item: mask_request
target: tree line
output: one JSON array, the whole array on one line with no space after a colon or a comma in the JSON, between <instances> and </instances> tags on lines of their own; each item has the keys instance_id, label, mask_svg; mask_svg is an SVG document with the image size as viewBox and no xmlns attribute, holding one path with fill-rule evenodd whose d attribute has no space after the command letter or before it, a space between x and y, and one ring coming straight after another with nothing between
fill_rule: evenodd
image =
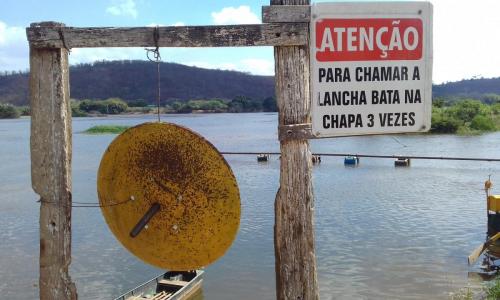
<instances>
[{"instance_id":1,"label":"tree line","mask_svg":"<svg viewBox=\"0 0 500 300\"><path fill-rule=\"evenodd\" d=\"M176 101L170 101L160 107L162 113L182 113L205 112L219 113L224 112L234 113L249 112L277 112L276 98L270 97L260 100L256 100L243 96L238 96L231 100L216 99L204 100L190 100L186 102ZM72 116L79 117L99 114L104 115L113 115L127 113L150 113L156 111L156 106L151 104L143 100L125 101L119 98L112 98L104 100L71 100Z\"/></svg>"},{"instance_id":2,"label":"tree line","mask_svg":"<svg viewBox=\"0 0 500 300\"><path fill-rule=\"evenodd\" d=\"M488 94L479 99L463 99L459 100L446 97L435 98L433 101L431 133L445 133L474 134L500 130L500 94ZM276 100L272 97L261 99L253 99L243 96L238 96L231 100L216 99L202 100L190 100L186 102L176 101L167 101L161 107L161 113L179 113L210 112L214 113L227 112L231 113L252 112L277 112ZM128 113L151 113L156 112L156 106L142 100L125 101L119 98L111 98L104 100L71 100L71 108L73 117L81 117L95 115L114 115ZM17 118L22 115L30 115L29 107L25 106L19 107L0 103L0 118Z\"/></svg>"},{"instance_id":3,"label":"tree line","mask_svg":"<svg viewBox=\"0 0 500 300\"><path fill-rule=\"evenodd\" d=\"M255 100L245 96L238 96L231 100L216 99L202 100L190 100L186 102L176 101L168 101L160 107L162 113L182 113L205 112L219 113L226 112L231 113L254 112L277 112L277 107L275 97L270 97ZM83 117L97 115L115 115L129 113L149 113L156 112L156 105L149 104L143 100L125 101L119 98L111 98L103 100L93 100L87 99L81 100L71 99L71 109L73 117ZM17 118L30 115L30 110L28 106L16 106L0 103L0 119L5 118Z\"/></svg>"},{"instance_id":4,"label":"tree line","mask_svg":"<svg viewBox=\"0 0 500 300\"><path fill-rule=\"evenodd\" d=\"M473 99L464 99L457 102L450 102L445 98L438 98L433 101L431 128L431 133L445 133L474 134L484 132L495 131L500 129L500 95L490 95L492 100L488 103L484 103L479 100Z\"/></svg>"}]
</instances>

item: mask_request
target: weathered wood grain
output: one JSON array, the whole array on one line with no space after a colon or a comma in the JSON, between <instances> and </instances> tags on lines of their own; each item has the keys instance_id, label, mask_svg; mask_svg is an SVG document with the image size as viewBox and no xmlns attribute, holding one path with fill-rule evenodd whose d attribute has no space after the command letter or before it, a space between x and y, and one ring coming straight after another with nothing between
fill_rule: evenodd
<instances>
[{"instance_id":1,"label":"weathered wood grain","mask_svg":"<svg viewBox=\"0 0 500 300\"><path fill-rule=\"evenodd\" d=\"M278 128L278 136L280 141L291 140L302 140L311 139L315 138L312 132L312 126L309 122L305 124L285 125L280 125Z\"/></svg>"},{"instance_id":2,"label":"weathered wood grain","mask_svg":"<svg viewBox=\"0 0 500 300\"><path fill-rule=\"evenodd\" d=\"M71 260L71 157L72 151L71 134L72 134L68 71L68 54L66 49L40 49L30 48L30 90L31 112L31 168L32 186L34 190L40 197L40 274L39 283L40 299L44 300L63 299L76 299L76 288L69 275L69 267ZM50 26L63 26L54 23Z\"/></svg>"},{"instance_id":3,"label":"weathered wood grain","mask_svg":"<svg viewBox=\"0 0 500 300\"><path fill-rule=\"evenodd\" d=\"M309 23L311 15L311 10L309 5L275 5L271 6L262 6L262 17L263 23Z\"/></svg>"},{"instance_id":4,"label":"weathered wood grain","mask_svg":"<svg viewBox=\"0 0 500 300\"><path fill-rule=\"evenodd\" d=\"M275 208L275 248L277 299L309 300L319 298L317 279L313 224L314 214L314 202L311 171L312 165L311 154L308 140L280 140L281 154L280 179L280 187L276 197ZM309 61L309 46L294 46L290 47L274 47L276 92L279 115L279 126L310 123L311 119L310 110L309 78L310 74ZM309 0L271 0L271 5L310 5Z\"/></svg>"},{"instance_id":5,"label":"weathered wood grain","mask_svg":"<svg viewBox=\"0 0 500 300\"><path fill-rule=\"evenodd\" d=\"M303 23L279 23L275 24L237 25L209 26L185 26L159 27L159 35L158 46L163 47L224 47L247 46L303 45L307 44L308 25ZM154 33L155 27L116 28L104 27L99 28L95 27L84 28L68 27L60 28L36 25L27 29L27 36L31 46L37 48L61 48L65 47L72 48L103 47L155 47Z\"/></svg>"}]
</instances>

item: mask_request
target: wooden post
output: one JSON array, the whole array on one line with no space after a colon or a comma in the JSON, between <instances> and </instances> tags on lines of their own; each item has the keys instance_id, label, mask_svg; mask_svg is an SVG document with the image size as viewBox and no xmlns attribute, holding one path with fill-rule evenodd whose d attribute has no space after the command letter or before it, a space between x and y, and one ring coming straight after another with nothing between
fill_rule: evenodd
<instances>
[{"instance_id":1,"label":"wooden post","mask_svg":"<svg viewBox=\"0 0 500 300\"><path fill-rule=\"evenodd\" d=\"M313 222L314 202L311 175L312 162L308 139L303 139L297 140L284 140L280 141L281 151L280 188L276 196L275 209L275 233L276 287L277 299L309 300L319 298L317 281ZM274 48L276 91L279 114L279 126L288 125L311 123L310 108L309 79L309 47L305 46L280 46ZM271 0L271 5L310 5L310 0Z\"/></svg>"},{"instance_id":2,"label":"wooden post","mask_svg":"<svg viewBox=\"0 0 500 300\"><path fill-rule=\"evenodd\" d=\"M31 112L31 164L32 186L34 190L40 197L40 276L39 281L40 299L44 300L67 299L77 299L76 288L69 275L69 267L71 260L71 158L72 152L71 137L72 133L69 89L68 50L63 48L35 48L31 46L30 51L30 90ZM31 24L31 28L40 27L63 28L64 24L49 22Z\"/></svg>"}]
</instances>

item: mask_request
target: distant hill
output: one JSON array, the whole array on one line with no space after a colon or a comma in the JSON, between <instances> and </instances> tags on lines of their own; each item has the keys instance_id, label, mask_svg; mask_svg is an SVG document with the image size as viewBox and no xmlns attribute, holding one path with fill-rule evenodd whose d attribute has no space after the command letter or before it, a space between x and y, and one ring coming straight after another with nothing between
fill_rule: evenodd
<instances>
[{"instance_id":1,"label":"distant hill","mask_svg":"<svg viewBox=\"0 0 500 300\"><path fill-rule=\"evenodd\" d=\"M161 72L161 92L163 101L176 100L185 101L195 99L210 99L215 98L231 100L238 96L245 96L253 99L260 100L274 95L274 76L257 76L235 71L205 69L170 63L162 63L160 68ZM112 61L110 62L97 62L93 64L83 64L70 67L70 87L71 98L80 99L105 99L113 97L121 98L127 101L142 99L151 104L155 103L157 88L157 79L156 64L146 61ZM28 73L17 72L16 73L0 75L0 102L9 103L17 105L26 105L28 101Z\"/></svg>"},{"instance_id":2,"label":"distant hill","mask_svg":"<svg viewBox=\"0 0 500 300\"><path fill-rule=\"evenodd\" d=\"M161 92L163 101L179 100L184 101L195 99L210 99L215 98L231 100L238 96L245 96L258 101L274 95L274 76L258 76L235 71L205 69L170 63L161 63ZM118 97L130 101L142 99L151 104L155 103L156 93L156 64L146 61L112 61L78 65L70 67L71 97L77 99L105 99L113 97ZM465 97L481 98L484 94L500 94L500 77L488 79L471 79L437 85L433 85L433 96L450 98L455 99ZM12 72L0 76L0 102L22 105L28 104L28 74L24 72Z\"/></svg>"},{"instance_id":3,"label":"distant hill","mask_svg":"<svg viewBox=\"0 0 500 300\"><path fill-rule=\"evenodd\" d=\"M433 97L445 97L468 98L466 97L475 98L481 98L482 95L489 94L496 94L500 95L500 77L496 78L480 78L463 80L455 82L451 82L433 86Z\"/></svg>"}]
</instances>

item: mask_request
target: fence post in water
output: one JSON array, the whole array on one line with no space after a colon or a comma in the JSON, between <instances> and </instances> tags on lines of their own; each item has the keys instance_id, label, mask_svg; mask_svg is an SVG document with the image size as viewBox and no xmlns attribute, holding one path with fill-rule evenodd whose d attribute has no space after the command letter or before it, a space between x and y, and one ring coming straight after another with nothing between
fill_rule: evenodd
<instances>
[{"instance_id":1,"label":"fence post in water","mask_svg":"<svg viewBox=\"0 0 500 300\"><path fill-rule=\"evenodd\" d=\"M309 143L306 139L280 141L281 152L280 187L276 197L275 208L275 249L276 287L277 299L295 299L306 300L319 298L317 280L313 220L314 202L311 175L312 164ZM274 48L276 92L279 115L279 126L310 123L309 66L309 47L305 46L280 46ZM310 0L271 0L271 5L310 5Z\"/></svg>"},{"instance_id":2,"label":"fence post in water","mask_svg":"<svg viewBox=\"0 0 500 300\"><path fill-rule=\"evenodd\" d=\"M71 163L72 147L71 138L72 132L69 87L68 50L64 48L37 48L30 46L30 92L31 114L31 168L32 186L34 190L40 197L40 267L39 290L40 299L76 299L76 288L69 275L68 271L71 259ZM32 23L30 27L51 27L59 30L60 36L64 44L64 37L63 32L64 24L52 22Z\"/></svg>"}]
</instances>

